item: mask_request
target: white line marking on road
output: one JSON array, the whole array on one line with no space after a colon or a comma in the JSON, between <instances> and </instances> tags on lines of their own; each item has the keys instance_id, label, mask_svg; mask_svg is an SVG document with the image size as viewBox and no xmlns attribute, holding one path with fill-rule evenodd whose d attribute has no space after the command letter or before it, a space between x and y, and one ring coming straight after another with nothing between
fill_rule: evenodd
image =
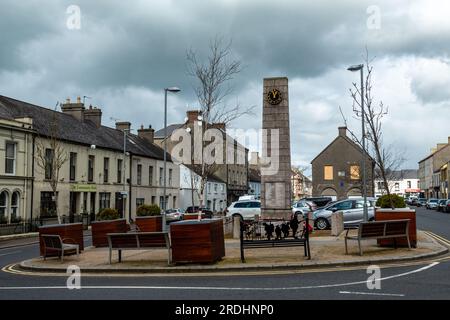
<instances>
[{"instance_id":1,"label":"white line marking on road","mask_svg":"<svg viewBox=\"0 0 450 320\"><path fill-rule=\"evenodd\" d=\"M170 286L82 286L81 289L123 289L142 290L146 289L159 290L200 290L245 291L279 291L298 290L309 289L328 288L345 286L349 286L368 283L371 280L365 280L363 281L335 284L312 286L284 287L273 287L269 288L265 287L255 287L251 288L239 287L217 287L195 286L178 287ZM378 279L381 281L405 276L424 271L439 264L439 262L434 262L429 265L418 269L403 273ZM39 287L0 287L0 290L22 290L45 289L67 289L67 286L41 286Z\"/></svg>"},{"instance_id":2,"label":"white line marking on road","mask_svg":"<svg viewBox=\"0 0 450 320\"><path fill-rule=\"evenodd\" d=\"M386 293L366 292L359 292L343 291L338 292L341 294L346 294L363 295L368 295L385 296L392 296L403 297L406 295L402 294L398 294Z\"/></svg>"},{"instance_id":3,"label":"white line marking on road","mask_svg":"<svg viewBox=\"0 0 450 320\"><path fill-rule=\"evenodd\" d=\"M9 255L22 252L23 251L14 251L12 252L1 254L0 253L0 257L3 256Z\"/></svg>"}]
</instances>

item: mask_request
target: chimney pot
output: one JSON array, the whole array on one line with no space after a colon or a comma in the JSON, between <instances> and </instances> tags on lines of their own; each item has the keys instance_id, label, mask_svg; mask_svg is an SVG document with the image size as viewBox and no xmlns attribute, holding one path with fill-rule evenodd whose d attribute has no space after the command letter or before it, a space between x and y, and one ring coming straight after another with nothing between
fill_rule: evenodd
<instances>
[{"instance_id":1,"label":"chimney pot","mask_svg":"<svg viewBox=\"0 0 450 320\"><path fill-rule=\"evenodd\" d=\"M138 135L139 137L144 139L151 143L154 143L154 132L155 130L151 128L151 125L149 125L149 128L143 128L143 126L140 127L142 128L138 130Z\"/></svg>"},{"instance_id":2,"label":"chimney pot","mask_svg":"<svg viewBox=\"0 0 450 320\"><path fill-rule=\"evenodd\" d=\"M346 137L347 135L347 127L343 126L344 127L339 127L338 130L339 132L339 136Z\"/></svg>"}]
</instances>

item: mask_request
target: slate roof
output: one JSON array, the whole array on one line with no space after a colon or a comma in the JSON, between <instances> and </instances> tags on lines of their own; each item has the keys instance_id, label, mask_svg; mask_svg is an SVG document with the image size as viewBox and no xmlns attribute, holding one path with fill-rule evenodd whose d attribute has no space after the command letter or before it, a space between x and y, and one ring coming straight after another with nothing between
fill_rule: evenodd
<instances>
[{"instance_id":1,"label":"slate roof","mask_svg":"<svg viewBox=\"0 0 450 320\"><path fill-rule=\"evenodd\" d=\"M185 166L199 176L203 175L202 174L201 166L199 165L192 165L184 164L184 166ZM226 183L226 181L222 180L220 177L213 173L213 174L208 175L208 179L207 177L208 182Z\"/></svg>"},{"instance_id":2,"label":"slate roof","mask_svg":"<svg viewBox=\"0 0 450 320\"><path fill-rule=\"evenodd\" d=\"M172 135L173 131L184 126L184 124L174 124L167 126L167 135L170 136ZM154 137L160 139L166 138L165 137L164 132L164 128L162 128L154 133Z\"/></svg>"},{"instance_id":3,"label":"slate roof","mask_svg":"<svg viewBox=\"0 0 450 320\"><path fill-rule=\"evenodd\" d=\"M52 119L56 119L59 129L59 139L69 142L85 145L96 145L96 147L115 150L123 152L123 132L114 128L104 126L96 127L91 121L81 121L70 115L39 106L0 95L0 118L12 120L16 118L25 117L29 117L33 118L33 127L37 134L44 136L49 136L49 124ZM133 134L129 134L126 147L127 151L135 155L163 160L164 156L164 150L155 144L148 141ZM170 154L167 154L168 161L170 161Z\"/></svg>"}]
</instances>

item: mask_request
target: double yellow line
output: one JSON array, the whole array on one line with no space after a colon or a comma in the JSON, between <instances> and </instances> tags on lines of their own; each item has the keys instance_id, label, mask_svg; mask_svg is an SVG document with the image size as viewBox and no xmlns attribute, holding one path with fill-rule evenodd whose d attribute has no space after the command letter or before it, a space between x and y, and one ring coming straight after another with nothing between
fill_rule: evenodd
<instances>
[{"instance_id":1,"label":"double yellow line","mask_svg":"<svg viewBox=\"0 0 450 320\"><path fill-rule=\"evenodd\" d=\"M424 233L431 237L439 242L443 243L445 246L450 247L450 240L447 239L432 232L428 231L424 231Z\"/></svg>"}]
</instances>

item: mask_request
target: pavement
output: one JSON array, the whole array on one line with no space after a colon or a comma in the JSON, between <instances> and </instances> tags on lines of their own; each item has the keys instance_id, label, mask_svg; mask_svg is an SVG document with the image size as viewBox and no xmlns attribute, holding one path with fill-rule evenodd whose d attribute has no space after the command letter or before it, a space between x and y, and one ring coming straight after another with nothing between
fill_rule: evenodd
<instances>
[{"instance_id":1,"label":"pavement","mask_svg":"<svg viewBox=\"0 0 450 320\"><path fill-rule=\"evenodd\" d=\"M38 236L38 232L29 232L31 233L18 234L2 236L0 236L0 249L3 249L16 247L25 245L34 244L39 242Z\"/></svg>"},{"instance_id":2,"label":"pavement","mask_svg":"<svg viewBox=\"0 0 450 320\"><path fill-rule=\"evenodd\" d=\"M177 273L220 272L285 270L303 268L338 267L357 265L378 264L427 259L448 253L448 249L426 232L418 231L418 242L417 247L410 250L406 248L395 248L378 247L375 240L369 240L363 241L363 256L358 256L357 241L349 241L349 254L345 255L344 233L337 237L318 232L310 241L311 253L311 261L304 257L302 247L251 249L245 249L246 264L240 261L240 255L239 240L225 239L226 251L226 256L220 261L214 264L195 264L167 265L167 249L132 250L122 252L122 263L117 263L117 251L113 251L113 263L109 265L109 249L89 247L78 258L74 256L66 257L63 262L55 258L44 260L40 257L22 261L19 269L35 272L48 272L65 273L69 265L77 265L84 273Z\"/></svg>"}]
</instances>

